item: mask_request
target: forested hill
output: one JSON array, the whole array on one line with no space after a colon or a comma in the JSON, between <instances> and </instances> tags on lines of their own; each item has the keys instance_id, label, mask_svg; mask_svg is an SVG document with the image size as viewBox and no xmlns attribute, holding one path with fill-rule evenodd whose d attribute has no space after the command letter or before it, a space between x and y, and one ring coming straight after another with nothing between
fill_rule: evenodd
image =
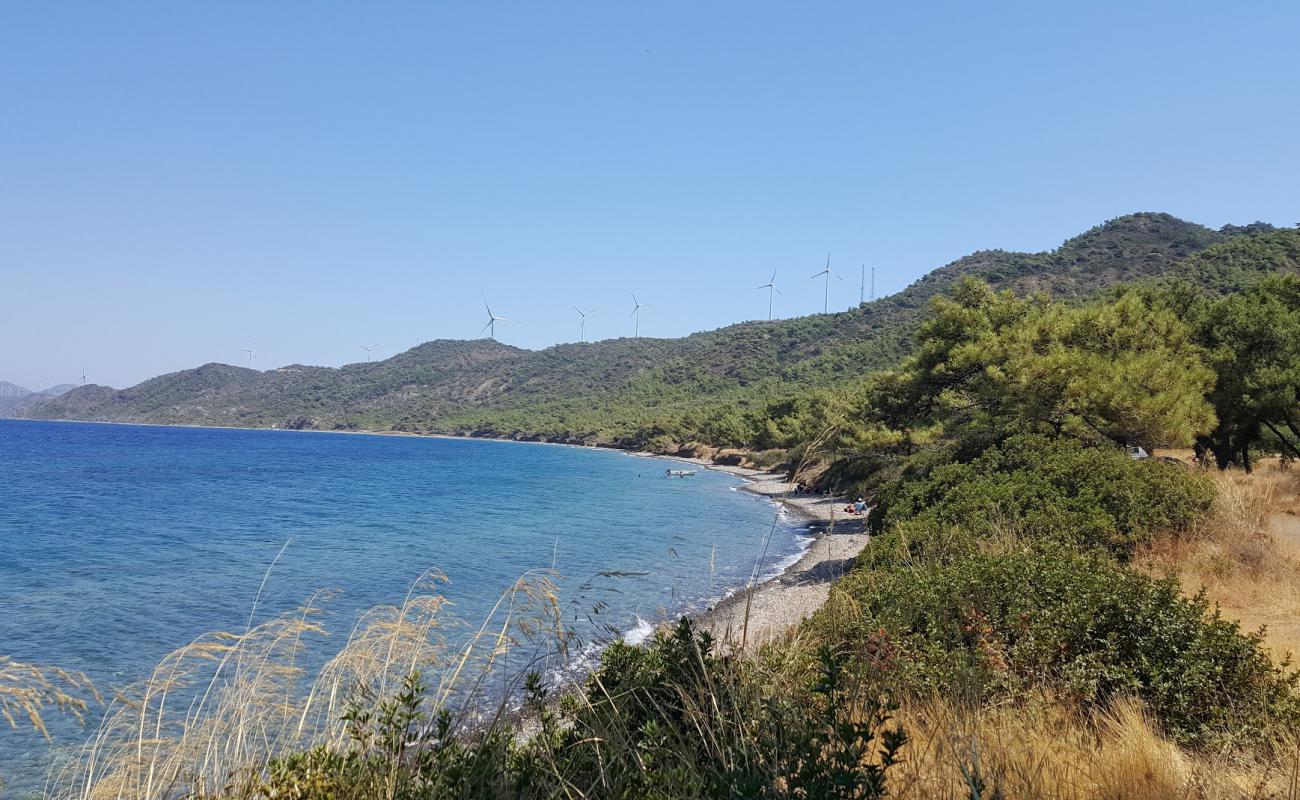
<instances>
[{"instance_id":1,"label":"forested hill","mask_svg":"<svg viewBox=\"0 0 1300 800\"><path fill-rule=\"evenodd\" d=\"M634 445L713 404L757 404L805 387L831 385L898 362L909 350L910 336L933 298L969 275L1018 292L1041 290L1059 298L1084 298L1125 281L1182 276L1212 291L1232 290L1255 273L1296 269L1300 261L1300 231L1258 224L1216 231L1163 214L1140 213L1108 221L1046 253L980 251L933 271L900 293L848 311L775 321L746 323L676 339L626 338L528 351L489 340L428 342L384 361L331 368L294 365L263 372L218 363L164 375L120 391L90 385L23 410L33 418L326 429L359 429L459 433Z\"/></svg>"}]
</instances>

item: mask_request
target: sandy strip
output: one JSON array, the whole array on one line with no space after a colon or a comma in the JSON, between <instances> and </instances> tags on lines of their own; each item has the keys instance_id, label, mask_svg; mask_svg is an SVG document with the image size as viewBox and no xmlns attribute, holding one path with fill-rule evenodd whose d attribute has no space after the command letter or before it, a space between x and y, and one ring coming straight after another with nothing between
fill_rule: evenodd
<instances>
[{"instance_id":1,"label":"sandy strip","mask_svg":"<svg viewBox=\"0 0 1300 800\"><path fill-rule=\"evenodd\" d=\"M743 477L748 481L742 489L771 498L810 522L817 536L803 556L779 575L757 585L738 591L695 617L701 629L710 631L716 638L751 649L780 636L819 609L828 598L831 585L850 568L856 557L869 541L864 518L845 514L843 510L848 501L844 498L821 495L795 495L792 486L783 475L739 467L715 465L699 460L703 466Z\"/></svg>"}]
</instances>

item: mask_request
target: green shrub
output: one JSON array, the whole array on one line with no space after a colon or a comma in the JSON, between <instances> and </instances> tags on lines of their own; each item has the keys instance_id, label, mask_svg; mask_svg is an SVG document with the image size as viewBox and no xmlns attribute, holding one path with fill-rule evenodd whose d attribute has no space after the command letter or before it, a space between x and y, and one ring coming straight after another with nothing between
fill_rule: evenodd
<instances>
[{"instance_id":1,"label":"green shrub","mask_svg":"<svg viewBox=\"0 0 1300 800\"><path fill-rule=\"evenodd\" d=\"M983 703L1041 687L1065 693L1086 707L1103 705L1116 696L1135 695L1145 701L1170 735L1184 744L1203 745L1225 739L1257 739L1283 725L1300 723L1297 674L1274 665L1262 648L1260 634L1245 634L1210 607L1204 597L1184 598L1175 580L1157 580L1126 568L1100 552L1079 554L1058 546L997 555L973 554L952 563L930 563L907 569L856 571L840 583L856 604L856 614L847 620L826 608L812 622L827 636L860 650L859 663L885 680L918 692L935 690Z\"/></svg>"},{"instance_id":2,"label":"green shrub","mask_svg":"<svg viewBox=\"0 0 1300 800\"><path fill-rule=\"evenodd\" d=\"M1208 478L1196 471L1155 459L1134 460L1118 449L1085 446L1072 440L1021 434L987 450L970 462L940 465L921 478L896 483L883 493L875 518L877 529L890 529L907 523L913 539L926 539L928 530L958 528L978 538L1003 531L1030 538L1048 538L1087 547L1101 547L1124 559L1131 554L1134 547L1157 532L1185 529L1210 507L1214 489Z\"/></svg>"},{"instance_id":3,"label":"green shrub","mask_svg":"<svg viewBox=\"0 0 1300 800\"><path fill-rule=\"evenodd\" d=\"M759 673L751 660L713 654L709 635L697 635L684 619L672 632L660 632L645 648L617 643L606 650L582 700L571 699L564 709L569 725L558 751L565 753L564 785L585 787L590 796L690 798L772 797L877 798L885 795L886 774L906 740L900 730L887 728L888 708L845 672L843 659L830 650L818 654L817 678L811 687L779 691L770 676ZM603 742L603 748L580 745L588 742Z\"/></svg>"},{"instance_id":4,"label":"green shrub","mask_svg":"<svg viewBox=\"0 0 1300 800\"><path fill-rule=\"evenodd\" d=\"M424 710L424 688L418 675L412 674L398 693L365 712L359 704L345 715L349 740L343 748L320 746L273 760L263 776L255 776L248 787L231 794L278 800L367 800L386 797L396 800L436 800L465 797L521 797L517 783L522 775L513 768L513 738L502 728L474 737L457 736L450 712L431 715Z\"/></svg>"},{"instance_id":5,"label":"green shrub","mask_svg":"<svg viewBox=\"0 0 1300 800\"><path fill-rule=\"evenodd\" d=\"M821 651L813 684L781 692L756 672L752 661L714 655L708 635L698 635L685 619L672 632L659 634L645 647L616 643L607 649L583 696L568 696L558 705L549 702L540 680L531 675L527 685L530 710L540 729L521 741L508 724L473 734L458 732L448 713L428 714L418 678L412 677L397 696L378 705L376 711L349 713L349 741L342 747L321 747L279 759L243 794L275 800L346 800L381 797L403 800L454 798L815 798L864 800L885 797L887 777L907 739L901 729L889 725L889 708L848 670L845 659L831 650Z\"/></svg>"}]
</instances>

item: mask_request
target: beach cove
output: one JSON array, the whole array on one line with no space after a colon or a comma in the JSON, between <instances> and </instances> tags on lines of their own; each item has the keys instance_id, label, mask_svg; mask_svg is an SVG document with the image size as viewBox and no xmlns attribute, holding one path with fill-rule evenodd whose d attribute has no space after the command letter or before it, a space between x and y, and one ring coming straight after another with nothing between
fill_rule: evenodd
<instances>
[{"instance_id":1,"label":"beach cove","mask_svg":"<svg viewBox=\"0 0 1300 800\"><path fill-rule=\"evenodd\" d=\"M793 484L784 473L714 463L704 458L684 459L709 469L743 477L746 482L740 490L770 499L807 529L811 536L806 548L797 559L788 560L778 573L759 577L695 616L698 625L717 639L742 648L752 650L781 636L817 611L826 602L835 581L851 568L855 559L870 541L865 516L844 513L845 498L830 495L797 493Z\"/></svg>"}]
</instances>

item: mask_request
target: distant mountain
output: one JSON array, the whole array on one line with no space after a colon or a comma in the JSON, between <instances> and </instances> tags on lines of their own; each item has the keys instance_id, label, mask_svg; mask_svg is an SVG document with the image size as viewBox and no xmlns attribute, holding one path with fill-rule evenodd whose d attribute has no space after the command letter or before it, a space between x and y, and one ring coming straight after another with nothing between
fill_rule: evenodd
<instances>
[{"instance_id":1,"label":"distant mountain","mask_svg":"<svg viewBox=\"0 0 1300 800\"><path fill-rule=\"evenodd\" d=\"M900 293L843 312L767 322L750 322L676 339L618 339L528 351L489 340L428 342L384 361L333 368L292 365L264 372L215 363L154 378L120 391L89 385L24 408L23 415L44 418L321 429L360 429L455 433L635 445L653 436L666 422L721 402L754 403L803 387L828 385L897 363L910 349L910 337L932 298L968 275L1020 292L1042 290L1058 297L1087 297L1124 281L1184 276L1218 292L1261 272L1296 269L1300 262L1300 230L1277 230L1261 223L1217 231L1164 214L1141 213L1110 220L1046 253L979 251L929 273Z\"/></svg>"},{"instance_id":2,"label":"distant mountain","mask_svg":"<svg viewBox=\"0 0 1300 800\"><path fill-rule=\"evenodd\" d=\"M0 416L18 416L28 407L62 395L74 388L75 384L62 384L39 391L33 391L6 381L0 381Z\"/></svg>"},{"instance_id":3,"label":"distant mountain","mask_svg":"<svg viewBox=\"0 0 1300 800\"><path fill-rule=\"evenodd\" d=\"M45 398L21 386L5 381L0 381L0 416L16 415L28 406Z\"/></svg>"},{"instance_id":4,"label":"distant mountain","mask_svg":"<svg viewBox=\"0 0 1300 800\"><path fill-rule=\"evenodd\" d=\"M0 400L6 400L28 396L32 394L31 390L6 381L0 381Z\"/></svg>"}]
</instances>

